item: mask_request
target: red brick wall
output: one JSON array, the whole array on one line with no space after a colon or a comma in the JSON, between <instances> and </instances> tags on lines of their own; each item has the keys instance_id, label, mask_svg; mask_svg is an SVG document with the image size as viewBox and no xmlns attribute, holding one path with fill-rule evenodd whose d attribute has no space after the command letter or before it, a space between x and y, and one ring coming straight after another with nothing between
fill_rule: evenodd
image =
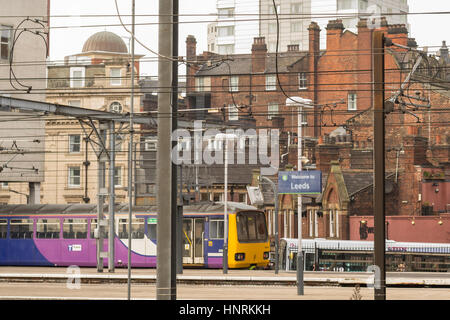
<instances>
[{"instance_id":1,"label":"red brick wall","mask_svg":"<svg viewBox=\"0 0 450 320\"><path fill-rule=\"evenodd\" d=\"M389 222L387 236L389 240L412 242L448 243L450 242L450 215L446 215L429 217L423 217L397 216L395 217L387 216L385 220ZM359 231L360 227L360 222L363 220L367 221L368 227L373 227L374 225L372 216L363 216L359 217L353 216L349 218L350 222L350 240L361 240ZM373 241L373 234L369 233L366 240ZM416 224L411 224L413 220ZM442 224L438 223L442 220Z\"/></svg>"}]
</instances>

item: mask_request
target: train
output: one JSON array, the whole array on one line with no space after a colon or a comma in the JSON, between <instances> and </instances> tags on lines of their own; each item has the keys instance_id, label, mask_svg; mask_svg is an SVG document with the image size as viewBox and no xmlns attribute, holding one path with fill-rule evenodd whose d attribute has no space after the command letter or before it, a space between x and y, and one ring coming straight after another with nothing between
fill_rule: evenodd
<instances>
[{"instance_id":1,"label":"train","mask_svg":"<svg viewBox=\"0 0 450 320\"><path fill-rule=\"evenodd\" d=\"M304 271L365 272L369 266L374 264L374 241L333 240L317 238L315 239L302 239L302 248L304 259ZM386 240L385 256L386 258L386 271L429 272L450 272L450 243L429 243L407 242L399 242L391 240ZM298 239L284 238L280 240L279 249L279 265L281 269L288 270L296 270L298 245Z\"/></svg>"},{"instance_id":2,"label":"train","mask_svg":"<svg viewBox=\"0 0 450 320\"><path fill-rule=\"evenodd\" d=\"M69 204L65 205L41 204L39 205L0 205L0 265L21 266L67 266L74 265L88 267L97 265L97 257L96 234L98 226L97 215L97 204ZM207 202L183 206L182 249L183 267L223 268L224 224L224 203ZM269 263L270 244L264 212L243 203L228 202L228 268L266 268ZM131 267L156 267L157 250L157 208L153 206L137 206L132 208L131 241ZM115 233L114 237L115 251L114 266L119 267L126 267L128 262L128 241L129 229L128 216L129 208L127 204L117 204L115 210ZM107 233L102 248L107 248ZM108 261L106 257L103 263L107 266Z\"/></svg>"}]
</instances>

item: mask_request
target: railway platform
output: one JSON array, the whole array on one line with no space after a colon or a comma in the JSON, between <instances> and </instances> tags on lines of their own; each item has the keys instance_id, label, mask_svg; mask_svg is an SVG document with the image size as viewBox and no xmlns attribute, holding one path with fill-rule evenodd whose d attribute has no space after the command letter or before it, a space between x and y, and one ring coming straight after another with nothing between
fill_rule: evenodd
<instances>
[{"instance_id":1,"label":"railway platform","mask_svg":"<svg viewBox=\"0 0 450 320\"><path fill-rule=\"evenodd\" d=\"M79 279L80 283L94 284L102 283L119 284L128 282L127 268L117 268L111 274L106 267L103 272L97 272L97 268L59 267L24 267L0 266L0 282L66 282L71 279ZM274 270L254 270L230 269L226 275L221 269L198 269L184 268L183 273L177 275L177 283L191 285L246 285L269 286L296 286L296 272L280 270L276 275ZM320 286L353 287L357 285L364 288L373 281L373 274L362 272L304 272L304 286ZM450 288L450 273L391 272L386 274L387 287L421 287ZM156 282L156 268L132 268L131 273L131 283L151 284Z\"/></svg>"}]
</instances>

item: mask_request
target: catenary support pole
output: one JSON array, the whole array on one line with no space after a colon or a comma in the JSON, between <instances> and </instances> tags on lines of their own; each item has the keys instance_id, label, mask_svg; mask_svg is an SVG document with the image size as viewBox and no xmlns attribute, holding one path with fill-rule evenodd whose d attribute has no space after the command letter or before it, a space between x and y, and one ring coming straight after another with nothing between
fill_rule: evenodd
<instances>
[{"instance_id":1,"label":"catenary support pole","mask_svg":"<svg viewBox=\"0 0 450 320\"><path fill-rule=\"evenodd\" d=\"M109 194L109 222L108 245L108 272L114 272L115 270L114 261L115 263L115 247L114 243L115 235L115 178L114 180L115 172L115 125L114 121L110 121L109 136L110 147L109 150Z\"/></svg>"},{"instance_id":2,"label":"catenary support pole","mask_svg":"<svg viewBox=\"0 0 450 320\"><path fill-rule=\"evenodd\" d=\"M375 278L375 282L374 286L375 290L375 300L386 300L386 284L385 261L385 174L385 142L384 103L385 99L384 88L385 75L384 74L384 33L380 31L375 31L373 38L373 74L374 84L373 88L374 104L374 198L374 257L375 264L379 269L375 275L379 274L380 279Z\"/></svg>"},{"instance_id":3,"label":"catenary support pole","mask_svg":"<svg viewBox=\"0 0 450 320\"><path fill-rule=\"evenodd\" d=\"M97 191L98 196L97 205L97 233L96 237L97 259L97 272L103 272L104 264L103 260L105 256L103 250L105 225L104 214L104 200L107 193L105 188L106 182L105 184L107 153L106 148L103 148L98 156L98 165L97 180L98 178ZM104 147L106 139L106 132L108 128L108 124L104 122L99 122L99 136L100 142Z\"/></svg>"},{"instance_id":4,"label":"catenary support pole","mask_svg":"<svg viewBox=\"0 0 450 320\"><path fill-rule=\"evenodd\" d=\"M304 295L304 278L303 261L302 238L302 195L298 194L297 201L298 199L298 242L297 249L298 247L297 254L297 295ZM297 140L298 148L298 172L302 171L302 107L299 107L298 112L298 142Z\"/></svg>"},{"instance_id":5,"label":"catenary support pole","mask_svg":"<svg viewBox=\"0 0 450 320\"><path fill-rule=\"evenodd\" d=\"M163 116L158 116L158 127L157 131L158 137L157 166L157 206L158 210L157 225L157 289L156 298L159 300L176 300L176 269L174 245L173 219L172 200L172 174L171 147L172 121L171 90L166 89L172 87L172 61L164 57L171 57L173 53L173 0L159 0L159 40L158 45L159 49L158 70L159 88L161 88L158 94L158 114Z\"/></svg>"},{"instance_id":6,"label":"catenary support pole","mask_svg":"<svg viewBox=\"0 0 450 320\"><path fill-rule=\"evenodd\" d=\"M132 242L132 218L133 196L133 149L134 119L134 89L135 67L134 50L135 52L135 0L132 0L132 22L131 55L131 75L130 84L131 88L130 111L129 133L129 137L128 168L128 195L129 199L128 218L128 248L127 267L128 271L127 276L127 297L129 301L131 298L131 268L132 260L131 262Z\"/></svg>"},{"instance_id":7,"label":"catenary support pole","mask_svg":"<svg viewBox=\"0 0 450 320\"><path fill-rule=\"evenodd\" d=\"M172 223L174 227L173 231L175 235L175 239L174 243L176 255L176 264L177 274L183 274L182 257L182 237L181 239L182 225L183 206L182 199L182 172L181 168L182 164L178 167L173 161L172 168L172 201L173 199L172 208L172 217L175 219ZM173 75L172 80L172 110L173 114L172 121L172 130L175 131L178 127L178 61L174 60L172 63L172 71ZM177 58L178 56L178 35L179 27L178 29L179 0L173 0L173 52L172 57ZM178 141L172 141L172 148L176 147ZM178 189L177 187L179 181L179 192L180 199L178 207Z\"/></svg>"}]
</instances>

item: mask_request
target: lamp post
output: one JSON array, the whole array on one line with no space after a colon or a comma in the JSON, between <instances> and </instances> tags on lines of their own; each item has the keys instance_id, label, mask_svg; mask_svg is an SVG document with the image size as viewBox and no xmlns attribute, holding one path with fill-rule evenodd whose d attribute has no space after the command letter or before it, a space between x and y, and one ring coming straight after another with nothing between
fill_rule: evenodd
<instances>
[{"instance_id":1,"label":"lamp post","mask_svg":"<svg viewBox=\"0 0 450 320\"><path fill-rule=\"evenodd\" d=\"M304 295L304 279L303 268L304 263L302 247L302 198L301 194L298 194L298 239L297 262L297 295ZM303 119L302 115L303 111L303 108L312 108L312 100L308 99L304 99L300 97L292 97L286 99L286 105L289 107L298 107L298 125L297 123L298 131L298 153L297 157L298 161L298 171L302 171L302 125Z\"/></svg>"},{"instance_id":2,"label":"lamp post","mask_svg":"<svg viewBox=\"0 0 450 320\"><path fill-rule=\"evenodd\" d=\"M222 140L225 142L224 159L224 233L223 256L223 273L226 274L228 273L228 216L227 207L228 185L228 145L229 141L234 141L238 136L234 134L229 134L218 133L215 137L216 140Z\"/></svg>"},{"instance_id":3,"label":"lamp post","mask_svg":"<svg viewBox=\"0 0 450 320\"><path fill-rule=\"evenodd\" d=\"M260 176L260 182L265 181L269 183L273 189L275 206L275 274L278 274L279 270L279 254L278 249L279 251L279 234L278 213L278 188L272 180L264 176Z\"/></svg>"}]
</instances>

